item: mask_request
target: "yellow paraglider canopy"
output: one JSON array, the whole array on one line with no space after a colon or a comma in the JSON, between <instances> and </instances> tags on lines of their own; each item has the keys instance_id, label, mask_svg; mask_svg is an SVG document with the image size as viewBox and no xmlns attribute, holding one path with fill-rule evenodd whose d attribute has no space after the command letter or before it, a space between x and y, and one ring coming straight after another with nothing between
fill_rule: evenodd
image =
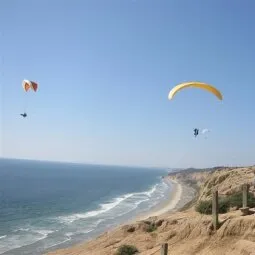
<instances>
[{"instance_id":1,"label":"yellow paraglider canopy","mask_svg":"<svg viewBox=\"0 0 255 255\"><path fill-rule=\"evenodd\" d=\"M170 100L174 97L177 92L185 88L192 87L203 89L208 91L215 95L220 101L221 99L222 101L223 97L220 91L211 85L210 85L206 83L198 82L187 82L176 85L169 93L168 98Z\"/></svg>"}]
</instances>

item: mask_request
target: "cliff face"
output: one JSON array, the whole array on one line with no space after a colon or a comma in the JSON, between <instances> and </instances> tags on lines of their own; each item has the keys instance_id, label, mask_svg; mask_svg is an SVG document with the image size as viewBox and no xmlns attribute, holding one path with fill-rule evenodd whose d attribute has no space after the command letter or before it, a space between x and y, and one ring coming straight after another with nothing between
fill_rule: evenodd
<instances>
[{"instance_id":1,"label":"cliff face","mask_svg":"<svg viewBox=\"0 0 255 255\"><path fill-rule=\"evenodd\" d=\"M194 171L196 170L191 171L185 170L187 171L182 171L174 173L169 173L168 177L169 176L172 179L188 184L195 185L198 187L199 187L203 184L210 174L210 172L208 171Z\"/></svg>"},{"instance_id":2,"label":"cliff face","mask_svg":"<svg viewBox=\"0 0 255 255\"><path fill-rule=\"evenodd\" d=\"M214 168L206 170L194 170L196 169L182 171L175 173L169 173L170 178L175 179L181 182L192 185L196 184L199 188L200 192L199 193L199 200L206 200L211 199L212 195L212 189L215 188L219 191L219 195L226 196L232 194L241 190L243 184L250 184L250 191L255 193L255 166L249 166L251 167L233 168Z\"/></svg>"},{"instance_id":3,"label":"cliff face","mask_svg":"<svg viewBox=\"0 0 255 255\"><path fill-rule=\"evenodd\" d=\"M160 217L152 217L145 221L137 222L133 224L120 227L110 232L106 232L96 239L80 245L50 253L50 255L110 255L114 255L119 246L124 244L135 245L138 249L141 255L160 255L160 247L162 243L168 243L169 247L169 254L182 255L238 255L242 254L249 255L255 255L255 215L241 216L241 211L232 211L228 213L220 215L219 220L221 224L218 230L214 231L212 227L212 219L211 215L202 215L196 212L193 207L183 212L170 213ZM197 171L169 174L170 178L183 182L190 183L197 181L200 186L200 194L199 199L210 199L211 195L211 189L217 187L220 194L227 195L239 190L242 184L252 182L254 178L255 167L249 167L245 168L228 168L214 169L211 171ZM151 225L156 226L151 233L148 230ZM253 192L255 187L250 187Z\"/></svg>"},{"instance_id":4,"label":"cliff face","mask_svg":"<svg viewBox=\"0 0 255 255\"><path fill-rule=\"evenodd\" d=\"M255 168L253 165L252 167L242 168L225 168L215 171L210 172L201 187L200 193L199 200L206 200L211 199L212 193L213 192L211 192L213 188L217 188L219 193L219 195L226 196L234 193L241 190L243 184L251 184L250 187L250 191L254 193L254 180Z\"/></svg>"}]
</instances>

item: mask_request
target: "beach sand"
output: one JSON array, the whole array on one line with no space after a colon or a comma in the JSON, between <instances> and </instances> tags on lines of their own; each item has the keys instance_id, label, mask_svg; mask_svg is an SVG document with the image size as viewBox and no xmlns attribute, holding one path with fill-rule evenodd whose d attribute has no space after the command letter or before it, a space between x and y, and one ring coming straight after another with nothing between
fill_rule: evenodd
<instances>
[{"instance_id":1,"label":"beach sand","mask_svg":"<svg viewBox=\"0 0 255 255\"><path fill-rule=\"evenodd\" d=\"M153 208L147 213L139 215L135 220L137 221L144 220L150 217L158 216L168 213L176 208L181 199L184 194L183 191L183 187L181 184L174 180L169 180L171 179L167 178L166 179L167 182L171 182L172 188L171 192L169 195L168 199L160 205Z\"/></svg>"}]
</instances>

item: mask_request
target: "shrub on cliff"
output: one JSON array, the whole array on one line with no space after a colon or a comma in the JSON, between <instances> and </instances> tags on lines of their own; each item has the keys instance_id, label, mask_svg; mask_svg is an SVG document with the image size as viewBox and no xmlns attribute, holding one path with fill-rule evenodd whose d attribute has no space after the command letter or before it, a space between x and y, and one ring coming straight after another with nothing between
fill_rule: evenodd
<instances>
[{"instance_id":1,"label":"shrub on cliff","mask_svg":"<svg viewBox=\"0 0 255 255\"><path fill-rule=\"evenodd\" d=\"M237 207L238 209L242 207L242 202L243 204L242 199L242 192L237 192L239 193L232 194L229 198L229 202L231 207ZM255 198L253 194L252 193L248 193L247 206L250 207L255 207Z\"/></svg>"},{"instance_id":2,"label":"shrub on cliff","mask_svg":"<svg viewBox=\"0 0 255 255\"><path fill-rule=\"evenodd\" d=\"M145 231L148 232L152 232L156 230L157 228L157 226L153 223L145 227Z\"/></svg>"},{"instance_id":3,"label":"shrub on cliff","mask_svg":"<svg viewBox=\"0 0 255 255\"><path fill-rule=\"evenodd\" d=\"M145 220L144 222L145 224L143 228L144 231L147 232L152 232L158 229L156 228L159 227L162 225L163 221L164 220L153 221Z\"/></svg>"},{"instance_id":4,"label":"shrub on cliff","mask_svg":"<svg viewBox=\"0 0 255 255\"><path fill-rule=\"evenodd\" d=\"M133 255L138 253L138 250L135 246L131 245L123 245L121 246L120 246L115 254L116 255Z\"/></svg>"},{"instance_id":5,"label":"shrub on cliff","mask_svg":"<svg viewBox=\"0 0 255 255\"><path fill-rule=\"evenodd\" d=\"M212 212L212 202L209 200L203 200L205 201L201 201L196 205L195 210L200 213L203 214L211 214Z\"/></svg>"},{"instance_id":6,"label":"shrub on cliff","mask_svg":"<svg viewBox=\"0 0 255 255\"><path fill-rule=\"evenodd\" d=\"M229 212L230 207L236 207L238 210L241 206L242 208L242 192L237 192L227 197L219 198L219 213L226 213L228 210ZM201 213L202 214L211 214L212 212L212 202L211 200L208 200L204 201L200 201L195 208L197 212ZM255 207L255 198L253 194L252 193L248 193L248 199L247 201L248 207Z\"/></svg>"},{"instance_id":7,"label":"shrub on cliff","mask_svg":"<svg viewBox=\"0 0 255 255\"><path fill-rule=\"evenodd\" d=\"M212 202L211 200L207 200L205 201L200 201L195 208L197 212L201 213L202 214L212 214ZM225 213L229 210L230 204L228 200L229 199L222 198L224 199L219 199L219 213Z\"/></svg>"}]
</instances>

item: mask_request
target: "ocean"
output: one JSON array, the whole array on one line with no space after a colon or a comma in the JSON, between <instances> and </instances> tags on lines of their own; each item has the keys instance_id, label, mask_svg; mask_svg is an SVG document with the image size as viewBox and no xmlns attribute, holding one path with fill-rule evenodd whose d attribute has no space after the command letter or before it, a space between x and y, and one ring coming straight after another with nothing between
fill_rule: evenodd
<instances>
[{"instance_id":1,"label":"ocean","mask_svg":"<svg viewBox=\"0 0 255 255\"><path fill-rule=\"evenodd\" d=\"M0 159L0 254L17 255L27 254L31 255L42 254L48 251L69 246L92 238L113 227L146 212L166 200L171 190L171 185L162 179L168 172L164 169L157 169L109 166L48 162L4 159Z\"/></svg>"}]
</instances>

